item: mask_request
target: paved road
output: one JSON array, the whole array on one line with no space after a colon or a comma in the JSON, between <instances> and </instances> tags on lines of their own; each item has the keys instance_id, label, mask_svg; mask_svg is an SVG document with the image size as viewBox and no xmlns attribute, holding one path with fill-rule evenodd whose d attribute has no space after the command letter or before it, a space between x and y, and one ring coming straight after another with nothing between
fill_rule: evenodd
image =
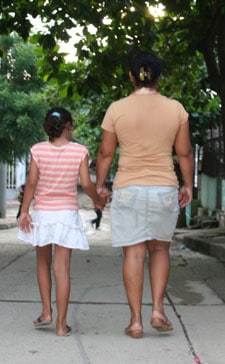
<instances>
[{"instance_id":1,"label":"paved road","mask_svg":"<svg viewBox=\"0 0 225 364\"><path fill-rule=\"evenodd\" d=\"M17 228L0 230L0 310L1 314L0 337L0 364L7 364L107 364L189 364L197 362L204 364L225 364L225 358L225 287L225 271L224 264L214 259L189 250L180 243L174 242L171 248L171 260L172 266L167 295L165 299L167 314L174 324L175 329L173 333L159 334L150 327L149 322L151 307L151 296L148 281L146 261L146 276L143 300L144 338L136 340L123 335L124 327L128 324L129 313L121 276L122 254L121 249L112 249L110 244L109 215L107 208L104 212L101 230L97 231L91 227L90 220L93 216L93 211L81 209L81 216L86 225L91 249L84 252L74 252L72 258L71 281L72 286L69 310L69 323L73 328L72 336L65 338L60 338L55 335L54 326L43 329L33 329L31 322L40 312L40 299L36 281L35 250L31 247L16 239Z\"/></svg>"}]
</instances>

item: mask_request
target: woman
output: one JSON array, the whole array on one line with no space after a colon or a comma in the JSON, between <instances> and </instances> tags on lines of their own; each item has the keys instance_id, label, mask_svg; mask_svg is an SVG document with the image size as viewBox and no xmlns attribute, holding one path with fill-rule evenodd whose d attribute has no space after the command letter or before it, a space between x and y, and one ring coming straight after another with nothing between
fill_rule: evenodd
<instances>
[{"instance_id":1,"label":"woman","mask_svg":"<svg viewBox=\"0 0 225 364\"><path fill-rule=\"evenodd\" d=\"M36 246L37 260L37 275L42 304L42 313L33 323L34 327L39 327L51 324L53 320L51 298L51 290L52 286L51 275L52 253L54 244L54 253L53 268L56 284L56 304L57 308L56 331L57 336L70 336L71 328L67 323L67 313L70 291L70 261L72 249L78 249L85 250L89 248L87 239L78 210L77 187L79 177L83 189L98 207L104 208L107 197L101 197L97 194L96 189L90 178L88 162L88 152L85 146L71 142L71 136L74 128L71 114L63 108L53 108L47 113L44 123L44 129L49 138L49 141L38 143L31 148L31 159L19 221L19 230L18 238L26 241ZM30 216L29 210L34 196L33 210Z\"/></svg>"},{"instance_id":2,"label":"woman","mask_svg":"<svg viewBox=\"0 0 225 364\"><path fill-rule=\"evenodd\" d=\"M158 92L157 87L162 70L161 62L154 54L147 52L140 52L132 61L129 75L135 89L129 96L112 103L107 111L102 124L103 132L101 145L99 149L97 161L97 189L100 194L105 192L105 181L118 144L120 148L118 167L113 186L113 196L111 206L111 223L112 245L116 247L123 247L123 277L131 315L130 322L124 333L134 338L143 337L142 313L142 303L144 264L147 252L150 256L149 271L153 303L150 324L159 331L169 331L173 329L173 325L165 315L163 301L169 275L170 265L169 251L170 243L175 230L179 209L190 203L192 199L193 156L189 133L188 113L178 101L169 99ZM177 154L183 179L183 184L178 193L178 183L173 164L173 147Z\"/></svg>"}]
</instances>

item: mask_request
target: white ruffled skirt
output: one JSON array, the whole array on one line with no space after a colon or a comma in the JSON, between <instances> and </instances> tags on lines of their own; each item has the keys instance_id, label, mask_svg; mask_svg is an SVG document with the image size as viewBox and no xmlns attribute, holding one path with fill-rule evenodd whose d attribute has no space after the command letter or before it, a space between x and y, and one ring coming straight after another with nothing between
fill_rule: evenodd
<instances>
[{"instance_id":1,"label":"white ruffled skirt","mask_svg":"<svg viewBox=\"0 0 225 364\"><path fill-rule=\"evenodd\" d=\"M30 232L26 233L21 230L19 230L17 238L30 243L34 246L45 246L49 244L56 244L68 248L84 250L88 250L89 246L87 238L83 224L80 216L78 211L72 210L59 210L55 211L37 210L33 210L31 214L32 220L32 228Z\"/></svg>"}]
</instances>

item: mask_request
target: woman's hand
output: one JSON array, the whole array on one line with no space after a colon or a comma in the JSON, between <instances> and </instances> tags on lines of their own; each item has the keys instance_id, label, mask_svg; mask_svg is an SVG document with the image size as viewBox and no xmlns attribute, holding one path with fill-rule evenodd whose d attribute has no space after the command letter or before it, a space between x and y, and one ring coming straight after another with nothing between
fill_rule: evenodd
<instances>
[{"instance_id":1,"label":"woman's hand","mask_svg":"<svg viewBox=\"0 0 225 364\"><path fill-rule=\"evenodd\" d=\"M105 197L107 198L107 202L106 203L112 202L111 201L112 197L112 193L104 186L99 187L98 185L97 187L97 192L101 197Z\"/></svg>"},{"instance_id":2,"label":"woman's hand","mask_svg":"<svg viewBox=\"0 0 225 364\"><path fill-rule=\"evenodd\" d=\"M191 202L193 198L193 194L192 187L188 187L184 185L180 188L179 195L179 204L181 208L185 207L186 206L191 203Z\"/></svg>"},{"instance_id":3,"label":"woman's hand","mask_svg":"<svg viewBox=\"0 0 225 364\"><path fill-rule=\"evenodd\" d=\"M18 223L19 229L22 230L22 231L27 233L31 231L31 226L32 220L30 214L26 212L22 212L19 218Z\"/></svg>"}]
</instances>

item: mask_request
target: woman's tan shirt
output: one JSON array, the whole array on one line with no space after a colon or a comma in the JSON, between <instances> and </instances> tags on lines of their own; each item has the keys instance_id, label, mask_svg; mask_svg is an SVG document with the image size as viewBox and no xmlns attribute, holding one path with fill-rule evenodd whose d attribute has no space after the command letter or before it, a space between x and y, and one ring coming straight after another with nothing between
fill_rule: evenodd
<instances>
[{"instance_id":1,"label":"woman's tan shirt","mask_svg":"<svg viewBox=\"0 0 225 364\"><path fill-rule=\"evenodd\" d=\"M180 102L170 99L156 92L152 94L140 95L134 93L124 98L112 103L109 107L102 123L102 128L107 131L116 133L120 148L119 166L115 178L113 188L119 188L132 185L178 186L177 178L174 169L172 154L172 150L177 132L182 124L188 121L188 114Z\"/></svg>"}]
</instances>

